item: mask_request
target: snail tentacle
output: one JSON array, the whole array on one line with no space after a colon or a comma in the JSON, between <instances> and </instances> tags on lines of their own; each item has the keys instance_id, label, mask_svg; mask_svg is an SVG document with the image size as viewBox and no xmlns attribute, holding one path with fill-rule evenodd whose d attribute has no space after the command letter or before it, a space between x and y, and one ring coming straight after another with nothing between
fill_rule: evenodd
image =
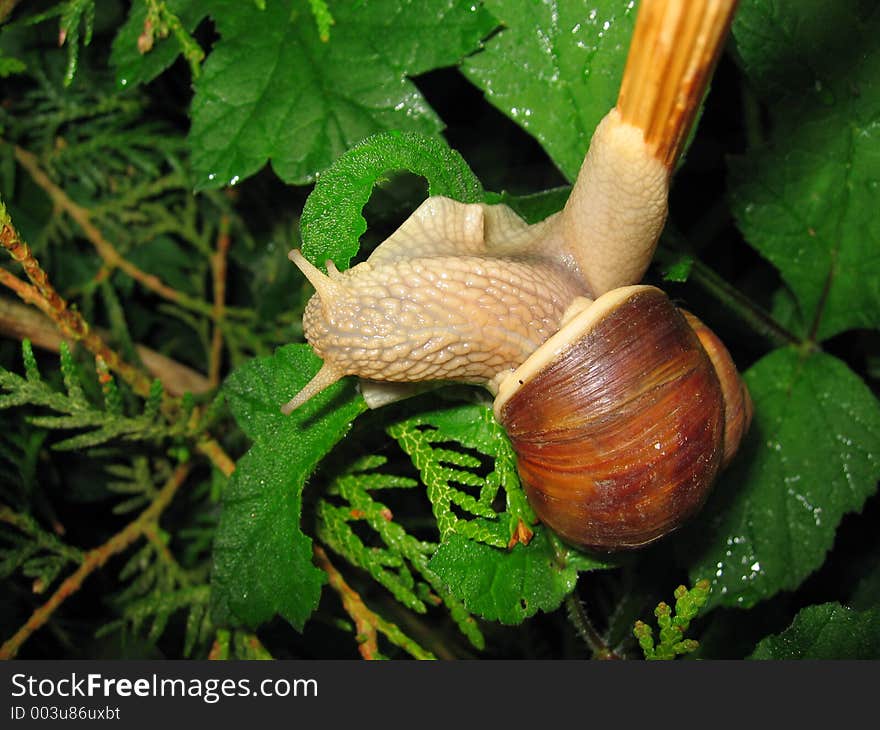
<instances>
[{"instance_id":1,"label":"snail tentacle","mask_svg":"<svg viewBox=\"0 0 880 730\"><path fill-rule=\"evenodd\" d=\"M315 376L287 403L281 407L281 411L284 415L288 415L305 403L314 396L340 380L345 375L341 373L330 363L325 362Z\"/></svg>"},{"instance_id":2,"label":"snail tentacle","mask_svg":"<svg viewBox=\"0 0 880 730\"><path fill-rule=\"evenodd\" d=\"M299 249L293 249L288 254L289 260L295 264L315 289L317 297L327 306L332 306L333 302L345 297L345 289L339 280L339 272L332 263L328 261L328 274L325 274L304 257Z\"/></svg>"}]
</instances>

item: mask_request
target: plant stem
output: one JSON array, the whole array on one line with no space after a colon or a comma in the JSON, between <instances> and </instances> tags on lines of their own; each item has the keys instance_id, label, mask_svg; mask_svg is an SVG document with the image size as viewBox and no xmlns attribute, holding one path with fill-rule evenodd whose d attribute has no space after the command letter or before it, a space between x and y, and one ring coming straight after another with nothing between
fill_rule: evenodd
<instances>
[{"instance_id":1,"label":"plant stem","mask_svg":"<svg viewBox=\"0 0 880 730\"><path fill-rule=\"evenodd\" d=\"M699 260L694 259L690 278L741 318L754 330L778 347L803 344L803 340L780 324L767 312Z\"/></svg>"},{"instance_id":2,"label":"plant stem","mask_svg":"<svg viewBox=\"0 0 880 730\"><path fill-rule=\"evenodd\" d=\"M354 621L357 633L358 648L362 657L367 660L383 658L379 652L378 643L378 632L384 634L391 642L405 650L416 659L435 659L434 655L405 635L395 624L388 622L368 608L358 593L347 584L343 577L331 562L322 547L315 545L313 551L317 565L327 573L330 586L338 593L345 610Z\"/></svg>"},{"instance_id":3,"label":"plant stem","mask_svg":"<svg viewBox=\"0 0 880 730\"><path fill-rule=\"evenodd\" d=\"M220 384L220 374L222 362L223 336L222 324L225 313L226 283L227 275L227 256L230 245L229 224L229 217L225 215L221 218L217 240L216 251L211 258L211 264L213 276L213 286L214 304L213 317L214 323L209 362L209 380L214 388Z\"/></svg>"},{"instance_id":4,"label":"plant stem","mask_svg":"<svg viewBox=\"0 0 880 730\"><path fill-rule=\"evenodd\" d=\"M29 286L7 271L0 268L0 282L12 289L26 302L34 304L50 317L67 337L81 342L96 358L100 357L131 386L136 393L144 398L149 397L152 382L151 378L122 359L120 355L109 347L99 335L93 331L79 312L69 308L67 303L58 293L32 253L29 247L21 238L13 226L4 207L0 203L0 243L24 269L33 286Z\"/></svg>"},{"instance_id":5,"label":"plant stem","mask_svg":"<svg viewBox=\"0 0 880 730\"><path fill-rule=\"evenodd\" d=\"M187 463L179 465L148 507L135 519L103 544L89 551L78 569L66 579L45 603L34 611L30 618L19 628L17 632L0 647L0 660L14 658L25 641L48 621L60 605L69 597L78 591L87 577L100 568L113 556L123 551L144 535L147 529L159 518L189 474L192 465Z\"/></svg>"},{"instance_id":6,"label":"plant stem","mask_svg":"<svg viewBox=\"0 0 880 730\"><path fill-rule=\"evenodd\" d=\"M208 458L211 462L224 476L229 477L235 470L236 464L226 453L217 441L212 438L207 438L198 442L196 446L197 450Z\"/></svg>"},{"instance_id":7,"label":"plant stem","mask_svg":"<svg viewBox=\"0 0 880 730\"><path fill-rule=\"evenodd\" d=\"M204 51L195 39L186 30L178 16L167 9L166 3L155 0L147 0L148 12L148 18L154 18L158 20L158 30L173 34L179 45L184 57L189 65L193 80L198 79L201 71L201 64L204 59Z\"/></svg>"},{"instance_id":8,"label":"plant stem","mask_svg":"<svg viewBox=\"0 0 880 730\"><path fill-rule=\"evenodd\" d=\"M566 598L565 604L568 616L578 633L590 649L594 659L605 660L618 659L622 658L611 649L592 624L580 600L573 591Z\"/></svg>"}]
</instances>

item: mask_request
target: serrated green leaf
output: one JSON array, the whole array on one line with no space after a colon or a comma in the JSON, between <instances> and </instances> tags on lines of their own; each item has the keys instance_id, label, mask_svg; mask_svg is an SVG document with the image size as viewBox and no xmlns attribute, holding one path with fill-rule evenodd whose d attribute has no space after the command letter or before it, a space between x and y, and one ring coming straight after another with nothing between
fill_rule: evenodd
<instances>
[{"instance_id":1,"label":"serrated green leaf","mask_svg":"<svg viewBox=\"0 0 880 730\"><path fill-rule=\"evenodd\" d=\"M407 77L452 64L478 48L480 40L494 27L494 21L479 5L468 0L410 1L375 0L369 3L337 3L332 10L336 22L329 42L321 41L306 0L269 0L263 12L250 3L234 0L218 0L210 5L221 38L203 66L191 110L192 126L189 139L198 188L208 188L231 184L254 173L270 159L277 174L288 183L307 183L341 153L365 137L383 130L408 130L437 135L443 124Z\"/></svg>"},{"instance_id":2,"label":"serrated green leaf","mask_svg":"<svg viewBox=\"0 0 880 730\"><path fill-rule=\"evenodd\" d=\"M359 251L359 239L368 226L361 212L369 199L375 182L390 170L407 170L427 178L429 195L442 195L463 202L478 202L482 197L482 186L461 155L438 140L415 133L388 132L374 135L350 149L332 164L320 177L305 204L300 225L305 256L322 268L328 259L332 259L340 270L348 268L351 258Z\"/></svg>"},{"instance_id":3,"label":"serrated green leaf","mask_svg":"<svg viewBox=\"0 0 880 730\"><path fill-rule=\"evenodd\" d=\"M538 3L531 0L487 0L486 7L503 24L503 29L490 40L482 52L465 60L463 70L466 76L484 91L490 102L535 137L569 180L575 179L595 128L603 116L615 105L636 13L634 0L596 0L588 4L578 0L561 0L551 3Z\"/></svg>"},{"instance_id":4,"label":"serrated green leaf","mask_svg":"<svg viewBox=\"0 0 880 730\"><path fill-rule=\"evenodd\" d=\"M746 372L745 379L754 401L754 420L743 449L730 471L720 479L704 516L685 546L691 558L691 579L709 578L714 585L709 604L749 607L781 590L794 589L822 563L834 540L837 526L844 514L861 509L866 499L875 492L880 474L880 406L870 390L845 364L830 355L818 353L805 356L791 348L773 351Z\"/></svg>"},{"instance_id":5,"label":"serrated green leaf","mask_svg":"<svg viewBox=\"0 0 880 730\"><path fill-rule=\"evenodd\" d=\"M254 442L247 454L239 460L223 496L223 509L215 540L212 594L214 619L218 624L239 623L255 627L279 613L300 631L318 603L324 574L312 564L312 541L300 529L301 493L306 480L333 445L347 433L354 418L366 409L363 399L355 395L350 382L340 382L318 395L289 417L280 414L280 407L316 373L320 362L307 345L295 344L279 348L273 357L253 359L234 372L223 385L228 404L238 424Z\"/></svg>"},{"instance_id":6,"label":"serrated green leaf","mask_svg":"<svg viewBox=\"0 0 880 730\"><path fill-rule=\"evenodd\" d=\"M806 607L798 613L790 627L779 634L767 637L758 643L750 659L761 660L824 659L880 659L880 609L858 612L837 603L827 603Z\"/></svg>"},{"instance_id":7,"label":"serrated green leaf","mask_svg":"<svg viewBox=\"0 0 880 730\"><path fill-rule=\"evenodd\" d=\"M462 600L467 610L489 620L497 620L506 624L518 624L540 611L550 612L556 609L575 586L579 569L587 569L583 554L578 554L579 562L565 560L565 550L557 551L554 541L544 527L538 527L528 545L518 544L510 551L477 542L455 534L441 544L428 565L445 582L451 592ZM608 567L596 560L592 565L593 569Z\"/></svg>"},{"instance_id":8,"label":"serrated green leaf","mask_svg":"<svg viewBox=\"0 0 880 730\"><path fill-rule=\"evenodd\" d=\"M112 44L110 63L116 70L116 80L119 87L127 88L153 80L174 62L182 50L178 42L174 37L156 38L153 46L147 53L140 53L138 46L138 38L143 33L147 12L147 3L133 3L127 20L120 28ZM210 3L203 0L165 0L168 10L179 18L183 27L191 33L210 10Z\"/></svg>"},{"instance_id":9,"label":"serrated green leaf","mask_svg":"<svg viewBox=\"0 0 880 730\"><path fill-rule=\"evenodd\" d=\"M875 213L880 180L880 48L875 41L880 30L880 16L858 0L842 0L830 3L819 0L749 0L741 4L733 27L744 70L770 109L772 131L768 140L731 166L733 211L747 241L776 266L799 302L804 335L822 340L854 327L880 327L880 219Z\"/></svg>"}]
</instances>

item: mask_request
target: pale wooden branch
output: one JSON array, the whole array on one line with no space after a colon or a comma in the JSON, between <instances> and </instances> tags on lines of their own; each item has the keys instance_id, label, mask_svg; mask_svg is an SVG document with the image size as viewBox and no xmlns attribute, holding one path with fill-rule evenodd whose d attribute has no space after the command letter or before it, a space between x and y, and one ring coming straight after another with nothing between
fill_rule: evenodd
<instances>
[{"instance_id":1,"label":"pale wooden branch","mask_svg":"<svg viewBox=\"0 0 880 730\"><path fill-rule=\"evenodd\" d=\"M62 341L72 346L75 340L64 336L59 332L52 320L32 308L8 298L0 297L0 334L21 340L28 339L34 346L55 353L59 352ZM173 396L179 396L186 392L197 394L209 391L212 386L207 378L193 369L149 348L138 344L135 348L139 357L150 374L161 381L166 392ZM107 334L96 328L97 333L103 337Z\"/></svg>"},{"instance_id":2,"label":"pale wooden branch","mask_svg":"<svg viewBox=\"0 0 880 730\"><path fill-rule=\"evenodd\" d=\"M672 170L681 152L726 39L739 0L643 0L640 6L620 89L617 105L622 121L643 130L646 143L654 156Z\"/></svg>"}]
</instances>

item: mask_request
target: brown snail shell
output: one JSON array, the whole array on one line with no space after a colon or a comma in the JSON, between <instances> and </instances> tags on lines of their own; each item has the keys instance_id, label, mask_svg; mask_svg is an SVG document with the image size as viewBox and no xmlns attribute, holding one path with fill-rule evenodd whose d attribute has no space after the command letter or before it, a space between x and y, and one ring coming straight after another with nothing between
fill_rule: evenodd
<instances>
[{"instance_id":1,"label":"brown snail shell","mask_svg":"<svg viewBox=\"0 0 880 730\"><path fill-rule=\"evenodd\" d=\"M736 454L742 439L750 426L753 413L753 405L747 389L728 351L718 336L698 318L687 310L680 310L697 335L714 366L721 385L725 407L724 450L722 460L722 468L726 467Z\"/></svg>"},{"instance_id":2,"label":"brown snail shell","mask_svg":"<svg viewBox=\"0 0 880 730\"><path fill-rule=\"evenodd\" d=\"M529 501L539 518L566 541L582 548L611 551L642 546L672 532L703 505L728 450L732 453L749 422L750 402L726 350L713 349L722 377L692 326L661 290L647 286L631 286L610 291L571 319L501 384L495 403L495 415L505 427L517 455L518 467ZM741 397L732 409L740 414L737 426L725 427L724 390ZM731 443L725 446L725 430L731 434ZM702 335L714 347L711 333Z\"/></svg>"}]
</instances>

